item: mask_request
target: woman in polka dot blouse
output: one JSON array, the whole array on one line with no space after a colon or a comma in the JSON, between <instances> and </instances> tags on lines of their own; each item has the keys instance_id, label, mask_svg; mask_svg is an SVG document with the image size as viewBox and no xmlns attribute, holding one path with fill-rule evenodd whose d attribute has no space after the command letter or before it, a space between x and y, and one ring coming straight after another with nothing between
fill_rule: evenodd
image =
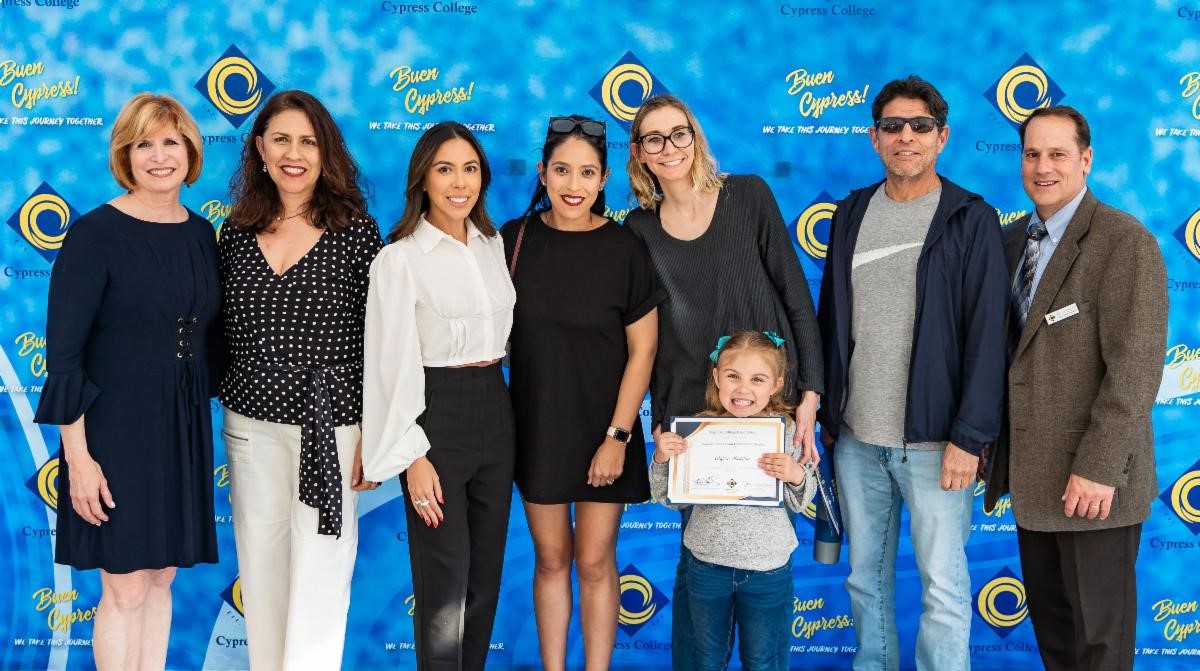
<instances>
[{"instance_id":1,"label":"woman in polka dot blouse","mask_svg":"<svg viewBox=\"0 0 1200 671\"><path fill-rule=\"evenodd\" d=\"M363 329L369 267L382 245L376 224L367 214L358 170L328 110L309 93L285 90L274 95L260 111L243 147L241 164L231 183L236 200L219 238L225 326L230 362L219 392L225 408L223 432L230 469L234 527L252 669L340 668L357 542L356 492L379 485L362 480L359 424L362 412Z\"/></svg>"}]
</instances>

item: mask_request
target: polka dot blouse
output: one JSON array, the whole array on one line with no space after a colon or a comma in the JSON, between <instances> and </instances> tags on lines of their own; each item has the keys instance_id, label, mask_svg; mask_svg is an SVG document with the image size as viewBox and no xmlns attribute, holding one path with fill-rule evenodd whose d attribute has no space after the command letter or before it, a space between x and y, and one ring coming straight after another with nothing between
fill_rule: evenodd
<instances>
[{"instance_id":1,"label":"polka dot blouse","mask_svg":"<svg viewBox=\"0 0 1200 671\"><path fill-rule=\"evenodd\" d=\"M370 265L383 244L376 224L366 217L357 219L343 232L325 231L308 253L282 275L277 275L264 258L254 233L223 227L219 242L226 337L229 355L228 368L220 386L220 400L228 409L253 419L301 426L300 500L320 510L319 534L340 535L341 513L341 477L333 428L359 423L361 419L364 316Z\"/></svg>"}]
</instances>

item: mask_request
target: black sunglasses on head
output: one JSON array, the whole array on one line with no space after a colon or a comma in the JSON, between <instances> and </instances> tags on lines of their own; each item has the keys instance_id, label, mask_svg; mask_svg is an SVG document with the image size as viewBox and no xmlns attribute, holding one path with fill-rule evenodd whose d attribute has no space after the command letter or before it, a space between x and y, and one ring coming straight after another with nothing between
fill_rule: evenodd
<instances>
[{"instance_id":1,"label":"black sunglasses on head","mask_svg":"<svg viewBox=\"0 0 1200 671\"><path fill-rule=\"evenodd\" d=\"M875 123L876 128L880 131L887 134L897 134L903 131L904 126L907 124L915 133L922 134L928 133L940 127L940 125L937 120L931 117L923 116L909 118L901 117L884 117Z\"/></svg>"},{"instance_id":2,"label":"black sunglasses on head","mask_svg":"<svg viewBox=\"0 0 1200 671\"><path fill-rule=\"evenodd\" d=\"M563 134L571 133L578 127L585 135L602 138L606 136L606 127L604 122L587 119L577 119L569 117L550 117L549 130L554 133Z\"/></svg>"}]
</instances>

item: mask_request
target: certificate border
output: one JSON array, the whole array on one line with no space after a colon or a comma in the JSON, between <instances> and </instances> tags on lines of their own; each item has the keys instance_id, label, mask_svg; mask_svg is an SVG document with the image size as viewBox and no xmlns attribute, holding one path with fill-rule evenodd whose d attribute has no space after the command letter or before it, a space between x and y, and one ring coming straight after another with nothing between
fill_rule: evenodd
<instances>
[{"instance_id":1,"label":"certificate border","mask_svg":"<svg viewBox=\"0 0 1200 671\"><path fill-rule=\"evenodd\" d=\"M783 484L781 480L776 479L774 497L760 497L712 494L688 494L686 484L689 480L690 462L688 452L670 458L669 462L667 503L672 505L687 504L709 505L713 504L746 505L770 507L783 507ZM776 424L776 439L777 453L783 453L786 434L786 419L782 417L753 417L683 416L671 418L671 431L678 433L679 423L693 423L697 425L685 435L679 434L685 438L702 430L709 425L719 424L728 426ZM676 497L671 496L672 491L676 492Z\"/></svg>"}]
</instances>

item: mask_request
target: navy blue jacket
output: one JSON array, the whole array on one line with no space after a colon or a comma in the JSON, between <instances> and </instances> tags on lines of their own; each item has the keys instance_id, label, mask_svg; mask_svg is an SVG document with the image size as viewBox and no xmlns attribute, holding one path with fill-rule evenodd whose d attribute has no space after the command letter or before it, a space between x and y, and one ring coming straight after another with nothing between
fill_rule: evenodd
<instances>
[{"instance_id":1,"label":"navy blue jacket","mask_svg":"<svg viewBox=\"0 0 1200 671\"><path fill-rule=\"evenodd\" d=\"M948 441L975 455L996 441L1001 429L1006 359L1005 320L1009 304L1008 278L997 212L981 198L942 177L942 193L917 263L916 304L903 436L905 444ZM825 367L825 394L818 416L825 434L837 439L846 402L850 360L854 345L850 338L851 302L851 264L860 227L870 199L883 182L854 191L838 204L832 220L817 317L823 340Z\"/></svg>"}]
</instances>

